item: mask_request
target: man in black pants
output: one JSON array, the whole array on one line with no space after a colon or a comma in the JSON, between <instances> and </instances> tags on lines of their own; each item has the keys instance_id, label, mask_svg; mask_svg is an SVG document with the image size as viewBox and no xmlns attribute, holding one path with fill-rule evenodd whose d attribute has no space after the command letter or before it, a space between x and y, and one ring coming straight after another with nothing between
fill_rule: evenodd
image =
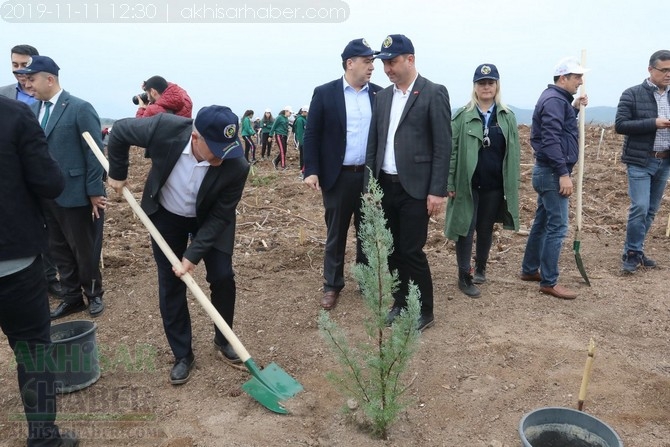
<instances>
[{"instance_id":1,"label":"man in black pants","mask_svg":"<svg viewBox=\"0 0 670 447\"><path fill-rule=\"evenodd\" d=\"M59 82L59 67L50 57L33 55L29 63L14 73L25 75L25 88L34 93L37 100L31 107L46 135L50 153L58 162L65 178L65 190L54 200L45 201L45 213L49 235L49 246L51 254L58 267L64 300L51 312L51 318L56 319L85 310L87 306L83 297L87 297L89 314L95 318L104 312L102 277L99 265L106 199L103 178L104 170L81 137L82 132L88 131L101 146L101 127L98 115L90 104L62 89Z\"/></svg>"},{"instance_id":2,"label":"man in black pants","mask_svg":"<svg viewBox=\"0 0 670 447\"><path fill-rule=\"evenodd\" d=\"M375 52L364 39L355 39L348 43L341 56L344 76L315 88L309 109L309 123L305 130L303 154L304 160L304 183L314 190L322 192L327 230L327 237L324 258L324 293L321 299L321 307L329 311L336 306L340 292L344 287L344 266L347 235L353 215L357 233L361 219L361 200L365 165L366 147L374 97L381 87L369 82L372 72ZM366 262L359 238L357 240L356 263Z\"/></svg>"},{"instance_id":3,"label":"man in black pants","mask_svg":"<svg viewBox=\"0 0 670 447\"><path fill-rule=\"evenodd\" d=\"M49 354L51 343L47 286L41 255L47 248L47 235L39 199L54 199L64 189L64 180L57 163L50 155L44 133L27 105L15 100L0 97L0 191L6 192L0 203L0 289L0 326L16 356L18 383L28 424L28 446L78 446L78 440L74 434L60 431L54 423L56 416L56 402L53 371L44 368L44 357Z\"/></svg>"},{"instance_id":4,"label":"man in black pants","mask_svg":"<svg viewBox=\"0 0 670 447\"><path fill-rule=\"evenodd\" d=\"M151 158L152 167L144 188L142 207L178 258L182 260L180 268L173 267L156 243L151 241L158 271L159 289L159 302L164 329L175 359L169 379L174 386L188 381L194 364L191 323L186 296L186 286L179 278L185 273L192 273L200 259L205 262L212 303L231 328L233 324L236 290L232 261L235 233L236 207L241 197L249 170L238 136L238 117L227 107L213 105L200 110L194 120L169 114L160 114L149 118L120 120L115 123L108 147L110 166L108 184L119 193L127 180L129 152L131 146L145 147ZM214 344L230 364L241 364L240 359L216 326Z\"/></svg>"}]
</instances>

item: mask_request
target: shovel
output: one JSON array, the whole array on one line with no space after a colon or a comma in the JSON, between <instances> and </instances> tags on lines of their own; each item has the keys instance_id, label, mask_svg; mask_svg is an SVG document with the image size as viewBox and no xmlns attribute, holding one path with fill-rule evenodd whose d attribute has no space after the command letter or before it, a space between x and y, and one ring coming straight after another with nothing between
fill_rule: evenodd
<instances>
[{"instance_id":1,"label":"shovel","mask_svg":"<svg viewBox=\"0 0 670 447\"><path fill-rule=\"evenodd\" d=\"M573 243L573 250L575 254L575 258L578 269L587 286L590 286L590 282L583 264L580 252L582 223L582 196L583 182L584 162L585 140L585 107L580 104L580 108L578 120L579 130L579 145L578 170L576 186L576 224L575 239ZM585 66L586 51L582 49L581 61L581 65ZM582 84L580 96L586 94L585 84Z\"/></svg>"},{"instance_id":2,"label":"shovel","mask_svg":"<svg viewBox=\"0 0 670 447\"><path fill-rule=\"evenodd\" d=\"M268 409L276 413L286 414L289 412L279 403L292 397L303 389L302 385L280 367L274 363L268 365L262 370L258 367L238 338L206 296L190 274L186 273L180 277L225 337L253 377L242 386L244 391ZM173 266L181 266L181 262L177 257L128 189L124 187L122 193L134 212L149 231L151 235ZM89 133L85 131L82 135L106 171L109 171L109 163Z\"/></svg>"}]
</instances>

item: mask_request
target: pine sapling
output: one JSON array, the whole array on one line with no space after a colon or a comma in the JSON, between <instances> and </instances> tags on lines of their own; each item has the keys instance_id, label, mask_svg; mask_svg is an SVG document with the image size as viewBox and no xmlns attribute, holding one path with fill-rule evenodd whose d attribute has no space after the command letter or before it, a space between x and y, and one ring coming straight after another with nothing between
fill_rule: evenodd
<instances>
[{"instance_id":1,"label":"pine sapling","mask_svg":"<svg viewBox=\"0 0 670 447\"><path fill-rule=\"evenodd\" d=\"M319 314L319 328L321 334L330 346L342 368L340 372L329 372L328 377L345 396L355 399L360 405L373 433L385 440L388 436L388 429L408 403L403 395L410 385L405 375L411 359L417 347L420 334L417 327L420 310L418 286L410 283L407 306L388 329L387 320L388 309L393 303L393 293L397 291L399 283L397 272L390 272L388 266L388 256L393 250L393 237L387 227L381 204L383 194L377 182L371 177L368 192L363 196L362 219L359 235L368 263L356 265L353 269L353 273L360 286L367 315L363 323L368 342L352 346L343 331L330 317L329 313L323 310Z\"/></svg>"}]
</instances>

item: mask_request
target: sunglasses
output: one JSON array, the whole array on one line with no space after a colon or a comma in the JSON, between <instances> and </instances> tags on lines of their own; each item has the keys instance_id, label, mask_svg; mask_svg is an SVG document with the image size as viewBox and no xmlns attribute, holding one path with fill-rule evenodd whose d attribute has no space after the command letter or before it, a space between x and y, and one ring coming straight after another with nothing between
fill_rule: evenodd
<instances>
[{"instance_id":1,"label":"sunglasses","mask_svg":"<svg viewBox=\"0 0 670 447\"><path fill-rule=\"evenodd\" d=\"M487 148L491 146L491 141L489 137L489 128L488 126L484 128L484 137L482 142L482 146L485 148Z\"/></svg>"}]
</instances>

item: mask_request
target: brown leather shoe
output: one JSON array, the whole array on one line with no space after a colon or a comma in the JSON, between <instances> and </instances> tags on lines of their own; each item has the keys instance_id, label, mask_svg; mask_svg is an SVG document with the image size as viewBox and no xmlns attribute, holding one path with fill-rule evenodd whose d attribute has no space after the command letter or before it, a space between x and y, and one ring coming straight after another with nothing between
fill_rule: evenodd
<instances>
[{"instance_id":1,"label":"brown leather shoe","mask_svg":"<svg viewBox=\"0 0 670 447\"><path fill-rule=\"evenodd\" d=\"M339 295L339 291L326 291L323 296L321 300L321 307L326 310L331 310L336 306Z\"/></svg>"},{"instance_id":2,"label":"brown leather shoe","mask_svg":"<svg viewBox=\"0 0 670 447\"><path fill-rule=\"evenodd\" d=\"M546 286L548 287L540 287L540 292L546 294L562 299L569 300L575 299L578 295L576 293L571 291L565 287L557 284L552 287Z\"/></svg>"},{"instance_id":3,"label":"brown leather shoe","mask_svg":"<svg viewBox=\"0 0 670 447\"><path fill-rule=\"evenodd\" d=\"M530 274L522 272L519 276L519 278L523 281L533 281L540 282L541 280L541 276L539 272L535 272Z\"/></svg>"}]
</instances>

